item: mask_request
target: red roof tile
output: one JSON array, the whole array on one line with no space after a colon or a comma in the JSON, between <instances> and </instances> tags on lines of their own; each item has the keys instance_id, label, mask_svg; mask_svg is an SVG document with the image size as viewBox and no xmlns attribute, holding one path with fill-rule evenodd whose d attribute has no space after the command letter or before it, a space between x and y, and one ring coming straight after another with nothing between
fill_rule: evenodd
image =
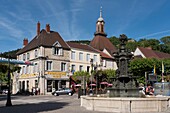
<instances>
[{"instance_id":1,"label":"red roof tile","mask_svg":"<svg viewBox=\"0 0 170 113\"><path fill-rule=\"evenodd\" d=\"M138 47L141 52L143 53L146 58L158 58L162 59L166 58L170 58L170 54L161 52L155 51L150 48L148 48Z\"/></svg>"},{"instance_id":2,"label":"red roof tile","mask_svg":"<svg viewBox=\"0 0 170 113\"><path fill-rule=\"evenodd\" d=\"M89 51L94 52L100 53L97 51L97 50L90 46L86 44L83 44L71 42L67 42L68 45L72 48L76 48Z\"/></svg>"},{"instance_id":3,"label":"red roof tile","mask_svg":"<svg viewBox=\"0 0 170 113\"><path fill-rule=\"evenodd\" d=\"M100 50L100 54L102 58L113 59L113 57L112 57L101 51Z\"/></svg>"},{"instance_id":4,"label":"red roof tile","mask_svg":"<svg viewBox=\"0 0 170 113\"><path fill-rule=\"evenodd\" d=\"M19 51L18 50L17 54L21 54L28 51L36 48L41 46L48 47L52 47L55 42L58 41L64 49L70 49L68 46L59 34L58 32L50 31L50 33L47 33L46 30L42 29L40 33L40 35L36 36L23 48Z\"/></svg>"},{"instance_id":5,"label":"red roof tile","mask_svg":"<svg viewBox=\"0 0 170 113\"><path fill-rule=\"evenodd\" d=\"M110 41L107 37L99 35L96 35L90 43L90 47L91 45L92 47L101 51L103 51L103 49L109 50L107 51L112 55L113 52L116 52L116 48L115 47Z\"/></svg>"},{"instance_id":6,"label":"red roof tile","mask_svg":"<svg viewBox=\"0 0 170 113\"><path fill-rule=\"evenodd\" d=\"M102 58L113 59L113 58L105 53L90 46L85 44L76 43L72 42L67 42L68 45L72 48L77 48L83 50L87 50L88 51L100 53L100 55Z\"/></svg>"}]
</instances>

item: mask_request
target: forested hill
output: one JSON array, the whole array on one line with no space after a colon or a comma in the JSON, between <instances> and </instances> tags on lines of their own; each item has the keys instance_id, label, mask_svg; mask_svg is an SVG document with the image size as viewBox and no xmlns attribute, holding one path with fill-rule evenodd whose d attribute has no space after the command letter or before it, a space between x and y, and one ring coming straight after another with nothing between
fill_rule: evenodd
<instances>
[{"instance_id":1,"label":"forested hill","mask_svg":"<svg viewBox=\"0 0 170 113\"><path fill-rule=\"evenodd\" d=\"M17 57L16 53L21 49L16 49L18 50L14 50L7 52L2 53L1 52L0 57L8 58L8 56L12 59L16 59Z\"/></svg>"},{"instance_id":2,"label":"forested hill","mask_svg":"<svg viewBox=\"0 0 170 113\"><path fill-rule=\"evenodd\" d=\"M126 47L127 45L127 48L131 51L136 51L134 50L138 47L150 47L154 50L162 52L169 53L170 55L170 36L167 36L163 37L159 40L155 38L149 39L144 39L146 38L140 39L137 41L132 38L129 38ZM18 50L15 50L7 52L1 53L0 56L4 57L8 57L8 53L11 57L12 58L16 58L16 53L21 49L16 49ZM120 43L119 38L114 36L113 36L109 38L108 38L112 43L116 47L118 48ZM90 45L88 44L90 44L90 40L77 40L73 41L68 41L70 42L81 43Z\"/></svg>"}]
</instances>

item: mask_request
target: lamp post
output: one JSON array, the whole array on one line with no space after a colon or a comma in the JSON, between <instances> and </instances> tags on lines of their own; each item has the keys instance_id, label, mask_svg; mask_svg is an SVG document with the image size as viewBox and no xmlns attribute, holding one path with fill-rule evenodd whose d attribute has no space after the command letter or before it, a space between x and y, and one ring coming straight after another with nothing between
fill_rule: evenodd
<instances>
[{"instance_id":1,"label":"lamp post","mask_svg":"<svg viewBox=\"0 0 170 113\"><path fill-rule=\"evenodd\" d=\"M10 59L8 54L8 76L7 74L8 80L8 88L7 99L6 106L12 106L11 99L11 85L10 81L11 81L10 68Z\"/></svg>"},{"instance_id":2,"label":"lamp post","mask_svg":"<svg viewBox=\"0 0 170 113\"><path fill-rule=\"evenodd\" d=\"M96 74L96 96L98 93L98 84L99 80L98 82L98 76L100 75ZM98 67L100 68L101 65L100 64L98 65L96 61L96 65L94 65L94 69L96 73L98 71Z\"/></svg>"},{"instance_id":3,"label":"lamp post","mask_svg":"<svg viewBox=\"0 0 170 113\"><path fill-rule=\"evenodd\" d=\"M90 95L93 95L92 85L93 77L92 73L93 71L93 59L90 60L91 68L91 84Z\"/></svg>"}]
</instances>

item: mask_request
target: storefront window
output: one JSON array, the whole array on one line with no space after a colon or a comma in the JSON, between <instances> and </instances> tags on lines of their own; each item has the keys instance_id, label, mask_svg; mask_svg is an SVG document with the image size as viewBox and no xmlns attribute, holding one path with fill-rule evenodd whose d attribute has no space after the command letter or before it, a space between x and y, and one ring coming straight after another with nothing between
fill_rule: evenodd
<instances>
[{"instance_id":1,"label":"storefront window","mask_svg":"<svg viewBox=\"0 0 170 113\"><path fill-rule=\"evenodd\" d=\"M64 80L62 80L61 83L62 88L66 88L66 81Z\"/></svg>"},{"instance_id":2,"label":"storefront window","mask_svg":"<svg viewBox=\"0 0 170 113\"><path fill-rule=\"evenodd\" d=\"M47 80L47 92L52 92L52 80Z\"/></svg>"},{"instance_id":3,"label":"storefront window","mask_svg":"<svg viewBox=\"0 0 170 113\"><path fill-rule=\"evenodd\" d=\"M27 81L27 91L29 88L29 81Z\"/></svg>"}]
</instances>

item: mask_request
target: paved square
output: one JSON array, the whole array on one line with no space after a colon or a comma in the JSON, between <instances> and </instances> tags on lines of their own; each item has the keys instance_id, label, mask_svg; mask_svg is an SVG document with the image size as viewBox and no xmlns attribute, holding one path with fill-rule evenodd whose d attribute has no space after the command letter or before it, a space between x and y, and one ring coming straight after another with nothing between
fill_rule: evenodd
<instances>
[{"instance_id":1,"label":"paved square","mask_svg":"<svg viewBox=\"0 0 170 113\"><path fill-rule=\"evenodd\" d=\"M101 113L103 112L89 111L84 108L80 106L80 100L76 94L72 95L74 96L63 95L57 96L48 95L40 96L12 96L12 105L11 107L7 107L5 106L6 102L6 97L0 97L0 113L68 113Z\"/></svg>"},{"instance_id":2,"label":"paved square","mask_svg":"<svg viewBox=\"0 0 170 113\"><path fill-rule=\"evenodd\" d=\"M48 95L40 96L12 96L12 105L11 107L7 107L5 106L6 102L6 95L0 95L0 113L102 113L104 112L91 111L87 110L84 108L80 106L80 98L79 100L77 94L72 95L74 96L63 95L57 96ZM170 113L170 108L167 112L163 112L166 113ZM162 111L161 113L163 113Z\"/></svg>"}]
</instances>

